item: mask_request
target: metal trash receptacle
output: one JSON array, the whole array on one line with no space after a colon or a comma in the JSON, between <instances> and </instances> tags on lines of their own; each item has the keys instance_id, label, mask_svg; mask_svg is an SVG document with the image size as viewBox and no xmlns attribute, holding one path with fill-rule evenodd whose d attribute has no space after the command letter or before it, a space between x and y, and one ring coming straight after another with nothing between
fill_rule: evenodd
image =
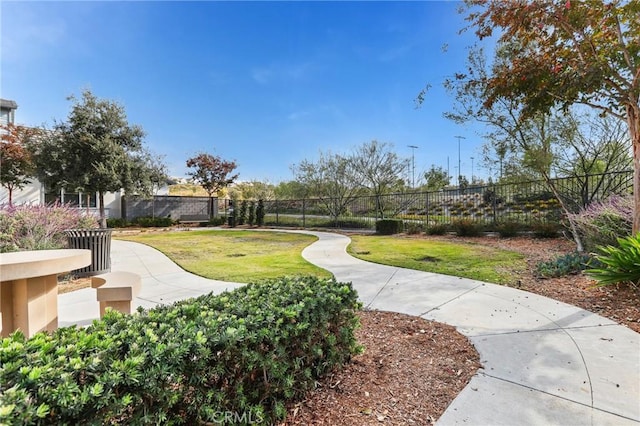
<instances>
[{"instance_id":1,"label":"metal trash receptacle","mask_svg":"<svg viewBox=\"0 0 640 426\"><path fill-rule=\"evenodd\" d=\"M88 266L71 272L78 277L86 277L100 274L110 272L111 268L111 262L110 253L112 229L74 229L65 231L70 249L86 249L91 250L92 256L92 263Z\"/></svg>"}]
</instances>

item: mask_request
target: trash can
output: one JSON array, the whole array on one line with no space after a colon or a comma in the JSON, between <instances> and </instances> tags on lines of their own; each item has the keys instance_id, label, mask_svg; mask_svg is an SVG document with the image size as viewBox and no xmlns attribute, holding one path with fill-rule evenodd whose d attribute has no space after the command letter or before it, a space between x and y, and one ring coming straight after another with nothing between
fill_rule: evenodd
<instances>
[{"instance_id":1,"label":"trash can","mask_svg":"<svg viewBox=\"0 0 640 426\"><path fill-rule=\"evenodd\" d=\"M65 231L70 249L86 249L91 250L92 256L92 263L86 267L72 271L72 273L78 277L86 277L100 274L110 272L111 268L110 250L112 229L74 229Z\"/></svg>"},{"instance_id":2,"label":"trash can","mask_svg":"<svg viewBox=\"0 0 640 426\"><path fill-rule=\"evenodd\" d=\"M231 227L235 227L236 225L236 214L234 209L234 205L232 200L229 201L228 216L228 226Z\"/></svg>"}]
</instances>

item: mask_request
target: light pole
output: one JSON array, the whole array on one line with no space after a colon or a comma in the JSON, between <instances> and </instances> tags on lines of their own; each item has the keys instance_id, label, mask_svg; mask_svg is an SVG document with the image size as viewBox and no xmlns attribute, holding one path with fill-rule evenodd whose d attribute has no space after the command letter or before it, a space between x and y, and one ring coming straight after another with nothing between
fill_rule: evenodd
<instances>
[{"instance_id":1,"label":"light pole","mask_svg":"<svg viewBox=\"0 0 640 426\"><path fill-rule=\"evenodd\" d=\"M471 156L471 181L472 185L474 181L474 158L475 157Z\"/></svg>"},{"instance_id":2,"label":"light pole","mask_svg":"<svg viewBox=\"0 0 640 426\"><path fill-rule=\"evenodd\" d=\"M419 146L412 145L408 145L408 147L412 149L412 189L416 188L415 187L415 154L414 156L415 151L418 147Z\"/></svg>"},{"instance_id":3,"label":"light pole","mask_svg":"<svg viewBox=\"0 0 640 426\"><path fill-rule=\"evenodd\" d=\"M465 137L461 136L456 136L454 137L458 139L458 170L457 183L459 188L460 182L461 166L460 147L460 139L466 139Z\"/></svg>"}]
</instances>

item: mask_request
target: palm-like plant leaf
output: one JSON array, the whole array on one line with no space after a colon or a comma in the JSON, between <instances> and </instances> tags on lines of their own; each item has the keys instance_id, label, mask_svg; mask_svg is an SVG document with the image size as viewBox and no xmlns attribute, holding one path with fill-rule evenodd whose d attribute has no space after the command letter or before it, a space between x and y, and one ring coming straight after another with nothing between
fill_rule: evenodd
<instances>
[{"instance_id":1,"label":"palm-like plant leaf","mask_svg":"<svg viewBox=\"0 0 640 426\"><path fill-rule=\"evenodd\" d=\"M588 270L584 273L599 282L597 286L602 286L619 283L631 283L636 285L640 284L640 232L636 235L623 238L618 238L618 247L612 246L599 247L600 254L596 254L596 258L603 266Z\"/></svg>"}]
</instances>

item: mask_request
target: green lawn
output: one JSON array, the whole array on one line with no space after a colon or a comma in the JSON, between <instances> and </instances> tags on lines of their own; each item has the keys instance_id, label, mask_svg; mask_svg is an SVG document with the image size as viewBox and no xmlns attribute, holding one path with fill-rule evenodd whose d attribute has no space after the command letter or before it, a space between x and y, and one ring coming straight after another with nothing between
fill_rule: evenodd
<instances>
[{"instance_id":1,"label":"green lawn","mask_svg":"<svg viewBox=\"0 0 640 426\"><path fill-rule=\"evenodd\" d=\"M302 258L301 253L304 248L317 240L315 236L277 232L233 231L219 231L203 230L154 233L146 233L134 236L119 236L118 239L139 242L158 249L187 271L207 278L235 282L250 282L287 275L312 275L322 277L332 277L329 272L309 263Z\"/></svg>"},{"instance_id":2,"label":"green lawn","mask_svg":"<svg viewBox=\"0 0 640 426\"><path fill-rule=\"evenodd\" d=\"M503 250L477 245L435 241L417 238L409 238L397 236L357 236L351 236L352 242L347 251L352 255L366 261L418 270L475 279L487 282L502 284L511 283L517 280L517 271L524 271L527 263L521 254Z\"/></svg>"}]
</instances>

